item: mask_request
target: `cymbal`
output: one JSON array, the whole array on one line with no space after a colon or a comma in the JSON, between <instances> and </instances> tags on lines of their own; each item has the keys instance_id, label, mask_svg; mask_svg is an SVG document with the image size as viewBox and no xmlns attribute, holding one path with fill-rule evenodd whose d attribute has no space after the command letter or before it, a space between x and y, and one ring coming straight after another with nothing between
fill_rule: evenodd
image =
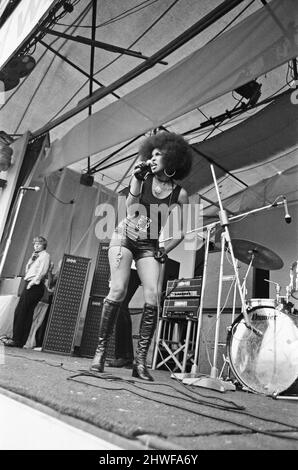
<instances>
[{"instance_id":1,"label":"cymbal","mask_svg":"<svg viewBox=\"0 0 298 470\"><path fill-rule=\"evenodd\" d=\"M239 239L232 239L231 241L234 253L235 258L249 265L252 259L252 266L260 269L273 270L277 270L282 268L284 264L281 258L275 253L269 249L252 241Z\"/></svg>"}]
</instances>

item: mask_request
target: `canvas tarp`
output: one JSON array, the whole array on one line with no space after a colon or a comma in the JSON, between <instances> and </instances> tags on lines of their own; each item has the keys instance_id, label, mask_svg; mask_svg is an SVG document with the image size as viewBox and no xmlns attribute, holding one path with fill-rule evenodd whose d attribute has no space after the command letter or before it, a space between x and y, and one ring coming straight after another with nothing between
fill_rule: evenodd
<instances>
[{"instance_id":1,"label":"canvas tarp","mask_svg":"<svg viewBox=\"0 0 298 470\"><path fill-rule=\"evenodd\" d=\"M100 204L108 202L112 205L116 205L117 197L112 192L98 184L88 187L80 184L80 175L69 169L52 173L45 181L39 192L28 191L23 199L13 237L4 268L3 277L9 277L23 274L25 265L32 252L32 246L31 242L34 236L41 234L48 240L48 250L56 267L64 253L92 258L92 269L94 268L99 239L96 233L96 225L98 221L96 215L96 209Z\"/></svg>"},{"instance_id":2,"label":"canvas tarp","mask_svg":"<svg viewBox=\"0 0 298 470\"><path fill-rule=\"evenodd\" d=\"M285 169L298 164L298 153L297 149L298 143L298 105L293 105L290 98L292 93L287 93L265 108L244 122L204 142L193 145L197 150L223 166L230 171L248 166L252 168L239 176L249 185L256 183L262 178L263 172L259 170L254 170L255 165L262 162L267 178ZM194 159L193 172L182 182L190 195L213 182L209 162L197 153ZM224 175L224 171L215 166L217 178ZM270 165L270 160L276 160L279 155L279 163L275 162L275 166Z\"/></svg>"},{"instance_id":3,"label":"canvas tarp","mask_svg":"<svg viewBox=\"0 0 298 470\"><path fill-rule=\"evenodd\" d=\"M187 112L224 94L275 68L298 55L298 37L296 33L298 18L297 4L295 0L274 0L259 11L251 15L231 29L154 79L82 121L74 127L60 140L54 142L40 170L40 175L46 175L59 168L66 166L145 132Z\"/></svg>"}]
</instances>

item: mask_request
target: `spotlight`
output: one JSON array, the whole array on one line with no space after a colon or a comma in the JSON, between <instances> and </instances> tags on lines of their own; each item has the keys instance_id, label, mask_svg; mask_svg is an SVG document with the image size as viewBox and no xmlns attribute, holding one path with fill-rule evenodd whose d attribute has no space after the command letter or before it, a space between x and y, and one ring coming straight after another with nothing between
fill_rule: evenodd
<instances>
[{"instance_id":1,"label":"spotlight","mask_svg":"<svg viewBox=\"0 0 298 470\"><path fill-rule=\"evenodd\" d=\"M4 90L9 91L14 88L19 84L21 78L23 78L30 74L34 68L36 64L35 60L32 56L28 55L24 55L22 56L17 56L11 59L3 68L0 72L0 79L4 84Z\"/></svg>"},{"instance_id":2,"label":"spotlight","mask_svg":"<svg viewBox=\"0 0 298 470\"><path fill-rule=\"evenodd\" d=\"M8 75L11 75L16 76L20 78L24 78L25 76L29 75L34 68L36 64L35 60L32 56L28 55L24 55L22 56L18 56L11 59L5 67L5 70Z\"/></svg>"},{"instance_id":3,"label":"spotlight","mask_svg":"<svg viewBox=\"0 0 298 470\"><path fill-rule=\"evenodd\" d=\"M63 5L65 12L70 13L72 13L74 9L73 5L68 1L65 1L63 4Z\"/></svg>"},{"instance_id":4,"label":"spotlight","mask_svg":"<svg viewBox=\"0 0 298 470\"><path fill-rule=\"evenodd\" d=\"M4 188L3 189L7 186L7 180L1 179L0 180L0 188Z\"/></svg>"},{"instance_id":5,"label":"spotlight","mask_svg":"<svg viewBox=\"0 0 298 470\"><path fill-rule=\"evenodd\" d=\"M20 79L16 77L11 77L7 75L2 72L0 72L0 81L4 82L3 83L3 90L6 92L11 90L16 87L20 83Z\"/></svg>"},{"instance_id":6,"label":"spotlight","mask_svg":"<svg viewBox=\"0 0 298 470\"><path fill-rule=\"evenodd\" d=\"M235 90L236 93L243 97L247 99L250 105L255 105L259 99L261 95L261 89L262 85L255 81L251 81L246 84L236 89Z\"/></svg>"},{"instance_id":7,"label":"spotlight","mask_svg":"<svg viewBox=\"0 0 298 470\"><path fill-rule=\"evenodd\" d=\"M87 173L85 173L81 175L80 179L80 183L81 185L90 186L88 187L93 186L94 181L94 177L91 175Z\"/></svg>"},{"instance_id":8,"label":"spotlight","mask_svg":"<svg viewBox=\"0 0 298 470\"><path fill-rule=\"evenodd\" d=\"M13 151L10 145L13 141L13 140L6 132L2 131L0 131L0 172L2 171L6 171L10 168L12 160Z\"/></svg>"}]
</instances>

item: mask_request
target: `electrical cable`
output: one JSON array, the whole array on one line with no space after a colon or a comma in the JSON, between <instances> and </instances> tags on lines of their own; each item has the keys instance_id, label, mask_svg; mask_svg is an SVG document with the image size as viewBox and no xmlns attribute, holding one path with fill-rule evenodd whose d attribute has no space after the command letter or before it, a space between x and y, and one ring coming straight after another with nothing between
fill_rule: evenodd
<instances>
[{"instance_id":1,"label":"electrical cable","mask_svg":"<svg viewBox=\"0 0 298 470\"><path fill-rule=\"evenodd\" d=\"M77 90L72 96L65 104L49 121L50 122L51 122L57 118L60 114L71 102L77 95L89 82L87 79ZM162 13L145 31L135 40L127 47L127 51L128 50L134 46L154 25L161 20L161 19L165 14L166 13ZM94 77L96 77L99 73L103 71L123 56L123 54L119 54L119 55L104 66L99 69L94 73ZM179 0L175 0L173 4L166 10L167 13L169 10Z\"/></svg>"},{"instance_id":2,"label":"electrical cable","mask_svg":"<svg viewBox=\"0 0 298 470\"><path fill-rule=\"evenodd\" d=\"M18 90L19 90L29 77L31 75L27 75L14 90L5 101L5 102L1 108L0 106L0 110L2 110L9 102L13 97ZM91 7L91 2L80 14L77 19L78 21L82 16L82 20L84 19ZM36 66L40 63L43 58L47 53L47 50L43 52L39 58L36 63ZM60 38L55 38L50 44L50 46L53 46L59 39ZM62 48L64 44L63 44L59 47L58 52ZM67 33L71 27L66 30Z\"/></svg>"},{"instance_id":3,"label":"electrical cable","mask_svg":"<svg viewBox=\"0 0 298 470\"><path fill-rule=\"evenodd\" d=\"M219 36L227 29L243 14L255 1L256 0L252 0L249 4L242 9L229 23L218 33L209 41L206 43L208 44L215 40L218 36Z\"/></svg>"},{"instance_id":4,"label":"electrical cable","mask_svg":"<svg viewBox=\"0 0 298 470\"><path fill-rule=\"evenodd\" d=\"M252 432L258 434L267 435L278 438L283 438L296 441L298 440L298 438L290 436L281 436L273 432L263 430L258 427L246 425L227 419L216 417L206 413L199 412L194 410L188 409L184 406L179 406L150 397L147 397L133 390L123 387L116 390L117 392L122 391L126 391L143 399L158 403L160 405L162 404L174 409L182 411L184 413L188 413L215 421L223 423L235 425L247 431ZM280 423L274 420L268 420L248 413L244 413L240 410L231 410L231 409L226 411L232 411L252 417L259 420L271 422L275 424L280 424L289 428L286 432L298 432L298 427L292 426L286 423ZM104 387L86 383L85 382L71 377L67 379L78 383L97 388L110 391L114 391L110 387L106 388ZM149 392L160 395L160 393L156 391L149 391ZM210 404L211 405L205 405L214 408L219 408ZM204 405L204 403L200 403L200 405ZM178 436L182 437L182 433ZM104 377L97 377L103 379ZM165 385L164 383L159 385ZM154 382L155 386L157 384Z\"/></svg>"},{"instance_id":5,"label":"electrical cable","mask_svg":"<svg viewBox=\"0 0 298 470\"><path fill-rule=\"evenodd\" d=\"M96 29L106 26L121 20L144 9L161 0L145 0L137 5L122 12L109 20L106 21L95 26ZM79 28L92 29L92 26L85 25L81 26L73 25L79 27ZM57 25L62 26L69 26L69 25L58 22Z\"/></svg>"},{"instance_id":6,"label":"electrical cable","mask_svg":"<svg viewBox=\"0 0 298 470\"><path fill-rule=\"evenodd\" d=\"M128 380L106 374L97 375L92 373L86 374L85 373L69 377L66 379L89 387L93 387L110 391L126 391L146 400L148 400L171 407L186 412L221 422L223 422L237 426L245 429L248 431L271 436L278 438L284 438L296 441L298 439L291 436L282 436L278 434L257 428L253 426L246 426L233 421L211 416L210 414L202 413L187 409L185 407L173 405L169 403L145 396L133 390L124 387L113 389L92 384L76 379L79 376L87 376L115 382L121 381L133 385L134 388L139 388L144 391L145 390L134 380ZM231 404L235 405L235 407L226 407L214 404L215 403L197 402L190 394L185 395L189 398L191 403L197 404L217 409L220 409L257 419L266 423L278 424L289 428L288 430L284 430L281 432L297 432L298 428L287 423L257 416L245 411L245 407L241 406L232 401L226 400L220 397L214 396L205 398L211 398ZM52 364L45 360L39 360L8 353L7 355L11 357L19 357L30 361L43 363L48 366L62 369L73 374L74 370L63 367L63 363L57 364ZM184 395L183 392L170 385L163 383L151 382L153 383L145 383L142 385L154 386L158 385L173 388L175 391ZM151 392L154 394L170 396L154 390L149 390L145 389L147 392ZM174 397L182 400L184 397ZM188 435L185 434L181 434L180 437ZM173 394L169 397L172 398Z\"/></svg>"},{"instance_id":7,"label":"electrical cable","mask_svg":"<svg viewBox=\"0 0 298 470\"><path fill-rule=\"evenodd\" d=\"M32 96L31 97L20 118L17 126L15 129L14 133L17 133L24 119L26 114L30 107L34 99L43 83L46 78L47 74L55 61L57 56L55 55L54 55L51 60L42 78L35 89ZM59 48L59 51L66 44L67 40L64 40Z\"/></svg>"},{"instance_id":8,"label":"electrical cable","mask_svg":"<svg viewBox=\"0 0 298 470\"><path fill-rule=\"evenodd\" d=\"M56 200L62 204L68 205L70 204L74 204L76 201L73 199L67 202L61 200L56 196L51 191L49 188L48 183L46 177L44 177L44 180L46 189L51 196Z\"/></svg>"}]
</instances>

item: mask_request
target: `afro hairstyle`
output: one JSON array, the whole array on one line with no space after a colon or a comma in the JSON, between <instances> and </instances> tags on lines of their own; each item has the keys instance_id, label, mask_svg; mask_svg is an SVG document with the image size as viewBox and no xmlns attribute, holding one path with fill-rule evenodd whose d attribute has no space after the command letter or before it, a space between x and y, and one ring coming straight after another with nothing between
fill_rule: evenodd
<instances>
[{"instance_id":1,"label":"afro hairstyle","mask_svg":"<svg viewBox=\"0 0 298 470\"><path fill-rule=\"evenodd\" d=\"M190 173L192 165L192 151L191 147L181 135L169 132L161 131L154 135L148 137L144 140L139 149L139 154L142 161L145 161L152 158L152 152L155 148L161 151L165 164L165 169L168 174L171 174L175 171L173 178L179 180L183 179Z\"/></svg>"}]
</instances>

